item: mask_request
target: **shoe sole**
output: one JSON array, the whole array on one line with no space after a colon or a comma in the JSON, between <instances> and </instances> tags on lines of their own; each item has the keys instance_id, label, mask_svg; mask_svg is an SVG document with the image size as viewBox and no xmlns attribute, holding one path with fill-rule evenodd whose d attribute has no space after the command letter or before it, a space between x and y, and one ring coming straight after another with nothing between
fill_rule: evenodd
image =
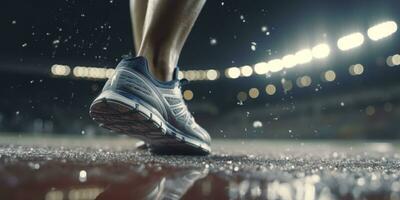
<instances>
[{"instance_id":1,"label":"shoe sole","mask_svg":"<svg viewBox=\"0 0 400 200\"><path fill-rule=\"evenodd\" d=\"M113 91L104 91L95 99L90 108L90 117L102 127L110 130L114 132L125 134L142 140L149 144L151 152L156 154L171 155L205 155L209 154L211 150L209 145L199 140L185 136L168 127L169 124L145 106L137 101L127 98Z\"/></svg>"}]
</instances>

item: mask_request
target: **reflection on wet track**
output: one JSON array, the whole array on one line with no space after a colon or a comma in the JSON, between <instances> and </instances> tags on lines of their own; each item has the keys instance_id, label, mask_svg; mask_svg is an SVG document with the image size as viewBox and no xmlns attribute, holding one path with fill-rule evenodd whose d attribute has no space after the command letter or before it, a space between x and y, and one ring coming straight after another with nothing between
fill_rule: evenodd
<instances>
[{"instance_id":1,"label":"reflection on wet track","mask_svg":"<svg viewBox=\"0 0 400 200\"><path fill-rule=\"evenodd\" d=\"M52 200L73 199L77 200L96 199L100 200L105 199L181 199L190 188L192 193L210 195L211 189L210 181L214 177L209 177L207 182L199 186L193 186L198 180L203 179L208 175L208 168L198 169L177 168L163 167L157 164L143 165L139 165L126 163L90 164L86 166L82 163L72 163L66 160L58 161L51 159L37 162L17 160L10 160L5 157L0 168L0 199L41 199ZM212 197L227 197L219 194Z\"/></svg>"},{"instance_id":2,"label":"reflection on wet track","mask_svg":"<svg viewBox=\"0 0 400 200\"><path fill-rule=\"evenodd\" d=\"M244 145L239 141L218 142L214 148L217 153L204 157L164 156L153 156L145 151L136 151L123 145L118 145L119 141L110 142L108 146L101 145L95 140L87 144L69 145L69 142L62 144L48 142L44 144L29 142L22 144L7 144L3 141L0 146L0 199L42 199L51 200L74 199L229 199L277 199L292 200L303 199L312 200L335 199L400 199L400 154L395 145L389 143L347 144L343 145L314 143L285 143L263 142L245 143L249 148L243 149Z\"/></svg>"}]
</instances>

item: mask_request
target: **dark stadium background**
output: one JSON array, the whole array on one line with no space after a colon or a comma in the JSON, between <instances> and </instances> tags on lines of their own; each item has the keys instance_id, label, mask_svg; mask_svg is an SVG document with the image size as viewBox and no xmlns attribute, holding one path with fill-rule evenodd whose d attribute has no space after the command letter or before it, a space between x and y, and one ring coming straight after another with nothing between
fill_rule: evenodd
<instances>
[{"instance_id":1,"label":"dark stadium background","mask_svg":"<svg viewBox=\"0 0 400 200\"><path fill-rule=\"evenodd\" d=\"M215 69L220 72L220 79L213 81L193 81L184 89L193 91L195 97L187 103L196 118L215 138L239 138L348 139L394 139L400 137L400 66L388 67L388 57L400 53L399 32L379 41L371 41L366 34L369 27L385 21L400 22L400 0L359 0L343 1L313 0L285 1L245 0L214 1L208 0L184 48L179 65L182 70L202 70ZM128 1L106 0L45 0L37 1L16 0L4 2L0 9L0 132L7 134L70 134L90 136L97 135L110 135L89 119L88 107L106 80L73 77L72 72L67 76L54 76L51 72L52 65L84 66L113 68L122 55L131 52L133 47ZM274 73L269 76L261 75L231 79L225 77L225 70L230 67L239 67L278 58L305 48L310 48L321 42L328 43L332 49L329 57L290 69ZM362 46L345 52L338 49L336 43L339 38L353 32L362 32L366 39ZM259 97L241 102L237 98L239 92L248 93L251 88L258 88ZM359 76L349 75L349 66L361 63L365 71ZM299 88L295 79L308 75L312 81L311 86ZM321 74L333 69L337 78L331 82L321 81ZM267 95L264 88L269 84L275 85L277 90L274 95ZM286 92L282 89L282 80L292 81L292 89Z\"/></svg>"}]
</instances>

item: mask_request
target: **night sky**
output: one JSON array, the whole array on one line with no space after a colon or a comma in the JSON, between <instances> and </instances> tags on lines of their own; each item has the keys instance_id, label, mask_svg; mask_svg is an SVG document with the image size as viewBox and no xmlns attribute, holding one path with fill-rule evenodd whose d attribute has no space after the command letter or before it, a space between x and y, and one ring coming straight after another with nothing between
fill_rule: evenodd
<instances>
[{"instance_id":1,"label":"night sky","mask_svg":"<svg viewBox=\"0 0 400 200\"><path fill-rule=\"evenodd\" d=\"M239 0L232 1L208 1L205 6L182 53L180 64L183 68L224 68L231 66L250 64L283 55L325 41L331 42L333 47L336 39L345 34L355 31L363 31L373 24L389 19L400 19L398 9L400 5L399 1L394 0L380 1L361 0L343 1L305 1L275 1L255 0L251 1ZM48 68L47 63L83 64L95 66L114 66L117 62L121 55L128 53L133 47L128 1L104 0L48 0L36 1L16 0L7 2L1 9L1 21L2 26L0 51L2 61L9 63L37 64L44 63L38 67ZM210 45L211 39L216 39L217 45ZM252 43L256 45L256 51L251 50Z\"/></svg>"},{"instance_id":2,"label":"night sky","mask_svg":"<svg viewBox=\"0 0 400 200\"><path fill-rule=\"evenodd\" d=\"M363 46L347 52L340 51L336 46L337 39L350 33L359 31L365 34L368 28L383 21L392 20L399 22L400 14L397 10L400 6L400 2L396 0L378 1L353 0L349 1L288 1L274 1L256 0L252 1L237 0L233 1L208 1L205 6L183 50L179 64L181 69L219 69L222 75L225 68L233 66L253 65L258 62L279 58L304 48L310 48L324 41L331 46L331 54L328 58L314 61L308 64L268 76L255 76L234 80L223 78L215 82L194 82L188 87L194 89L198 100L208 100L226 105L230 102L236 105L236 95L241 91L246 91L253 87L260 88L262 92L267 84L281 85L282 79L293 80L301 76L308 75L313 78L312 87L294 90L289 94L283 93L267 98L268 102L291 98L299 99L305 97L328 94L334 91L342 92L371 87L381 84L388 85L398 82L399 71L386 66L385 61L386 57L399 52L400 46L398 33L376 43L367 38ZM74 66L79 65L101 67L115 67L122 55L133 51L133 43L129 9L129 1L103 0L43 0L38 2L17 0L10 1L1 8L0 21L3 26L0 39L0 72L10 75L3 77L4 83L0 86L7 88L16 84L24 84L34 78L49 77L50 68L54 63ZM348 66L361 63L367 67L362 77L353 77L348 74ZM331 69L337 73L337 80L331 84L326 84L320 81L320 74ZM70 85L82 83L69 82L70 91L81 92L79 88ZM60 87L50 81L45 87L56 90ZM25 90L31 90L29 82ZM256 105L265 101L255 101ZM96 88L102 87L100 83ZM22 78L19 74L25 74Z\"/></svg>"}]
</instances>

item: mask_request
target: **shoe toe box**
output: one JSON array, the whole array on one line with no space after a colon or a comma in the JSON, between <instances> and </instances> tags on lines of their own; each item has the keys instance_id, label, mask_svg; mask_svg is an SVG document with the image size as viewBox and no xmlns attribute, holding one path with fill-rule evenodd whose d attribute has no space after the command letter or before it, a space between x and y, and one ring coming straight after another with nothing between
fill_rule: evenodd
<instances>
[{"instance_id":1,"label":"shoe toe box","mask_svg":"<svg viewBox=\"0 0 400 200\"><path fill-rule=\"evenodd\" d=\"M211 138L208 132L203 128L199 126L196 126L193 131L195 132L194 134L200 139L207 144L210 145L211 142Z\"/></svg>"}]
</instances>

